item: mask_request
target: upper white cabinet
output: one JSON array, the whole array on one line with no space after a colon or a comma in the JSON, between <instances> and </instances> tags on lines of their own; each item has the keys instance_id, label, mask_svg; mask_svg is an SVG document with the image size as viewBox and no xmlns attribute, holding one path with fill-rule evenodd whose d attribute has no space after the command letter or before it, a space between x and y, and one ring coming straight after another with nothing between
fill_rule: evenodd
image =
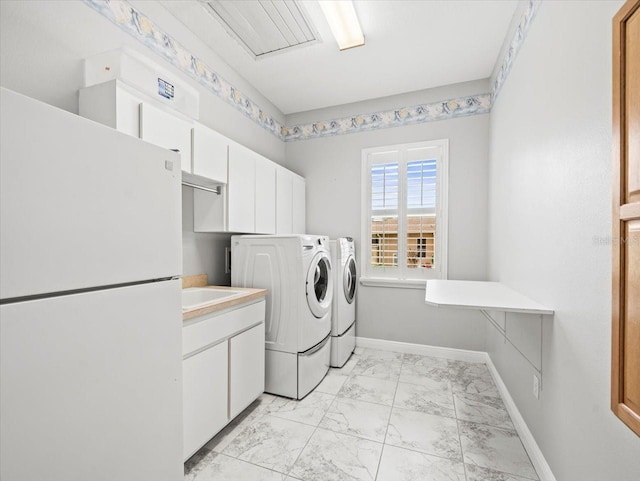
<instances>
[{"instance_id":1,"label":"upper white cabinet","mask_svg":"<svg viewBox=\"0 0 640 481\"><path fill-rule=\"evenodd\" d=\"M306 233L306 219L305 215L306 209L306 183L304 178L292 172L293 194L292 211L292 233L297 234L302 234Z\"/></svg>"},{"instance_id":2,"label":"upper white cabinet","mask_svg":"<svg viewBox=\"0 0 640 481\"><path fill-rule=\"evenodd\" d=\"M303 178L268 159L178 112L118 80L113 80L81 89L79 111L81 116L94 120L133 136L168 149L179 151L181 158L181 167L184 184L197 187L194 191L194 232L222 232L270 234L301 234L305 232L305 182Z\"/></svg>"},{"instance_id":3,"label":"upper white cabinet","mask_svg":"<svg viewBox=\"0 0 640 481\"><path fill-rule=\"evenodd\" d=\"M288 234L292 233L292 214L293 192L292 172L282 167L278 167L276 175L276 215L277 225L276 234Z\"/></svg>"},{"instance_id":4,"label":"upper white cabinet","mask_svg":"<svg viewBox=\"0 0 640 481\"><path fill-rule=\"evenodd\" d=\"M98 122L135 137L139 138L139 109L143 100L124 84L116 79L101 84L82 89L79 93L79 115Z\"/></svg>"},{"instance_id":5,"label":"upper white cabinet","mask_svg":"<svg viewBox=\"0 0 640 481\"><path fill-rule=\"evenodd\" d=\"M257 154L245 147L234 142L230 144L229 149L228 171L229 181L227 188L227 201L228 205L227 220L228 232L255 233L255 204L256 200L255 179L255 167Z\"/></svg>"},{"instance_id":6,"label":"upper white cabinet","mask_svg":"<svg viewBox=\"0 0 640 481\"><path fill-rule=\"evenodd\" d=\"M276 164L261 156L257 156L255 163L255 173L256 181L255 190L256 194L255 205L255 232L262 234L276 234Z\"/></svg>"},{"instance_id":7,"label":"upper white cabinet","mask_svg":"<svg viewBox=\"0 0 640 481\"><path fill-rule=\"evenodd\" d=\"M172 150L178 151L181 156L181 167L183 171L191 172L191 137L192 123L184 120L178 117L147 103L140 104L140 138L156 145Z\"/></svg>"},{"instance_id":8,"label":"upper white cabinet","mask_svg":"<svg viewBox=\"0 0 640 481\"><path fill-rule=\"evenodd\" d=\"M230 141L228 151L228 181L221 198L206 192L194 192L194 231L199 232L220 232L276 234L276 182L277 164L247 148L235 142Z\"/></svg>"},{"instance_id":9,"label":"upper white cabinet","mask_svg":"<svg viewBox=\"0 0 640 481\"><path fill-rule=\"evenodd\" d=\"M304 178L282 167L278 167L276 175L276 234L301 234L305 233L305 205L306 188Z\"/></svg>"},{"instance_id":10,"label":"upper white cabinet","mask_svg":"<svg viewBox=\"0 0 640 481\"><path fill-rule=\"evenodd\" d=\"M229 145L228 174L228 221L227 226L229 232L272 234L276 232L276 164L245 147L234 142Z\"/></svg>"},{"instance_id":11,"label":"upper white cabinet","mask_svg":"<svg viewBox=\"0 0 640 481\"><path fill-rule=\"evenodd\" d=\"M193 122L176 112L175 114L139 93L119 80L113 80L81 89L79 93L79 115L101 123L133 136L168 149L179 151L181 156L181 167L183 171L191 173L192 169L191 141Z\"/></svg>"},{"instance_id":12,"label":"upper white cabinet","mask_svg":"<svg viewBox=\"0 0 640 481\"><path fill-rule=\"evenodd\" d=\"M81 89L80 93L79 112L81 116L94 120L133 136L168 149L177 150L181 153L181 171L201 177L197 183L212 186L227 183L227 152L229 140L220 134L150 99L118 80L113 80Z\"/></svg>"},{"instance_id":13,"label":"upper white cabinet","mask_svg":"<svg viewBox=\"0 0 640 481\"><path fill-rule=\"evenodd\" d=\"M213 130L198 123L194 123L192 131L192 174L211 179L220 183L227 183L227 163L229 143L229 139Z\"/></svg>"}]
</instances>

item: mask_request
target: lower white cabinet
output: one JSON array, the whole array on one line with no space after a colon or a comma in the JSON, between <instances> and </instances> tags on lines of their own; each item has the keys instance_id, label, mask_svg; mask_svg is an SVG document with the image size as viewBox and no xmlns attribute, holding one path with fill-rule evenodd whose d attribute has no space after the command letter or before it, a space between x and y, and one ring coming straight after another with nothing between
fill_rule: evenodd
<instances>
[{"instance_id":1,"label":"lower white cabinet","mask_svg":"<svg viewBox=\"0 0 640 481\"><path fill-rule=\"evenodd\" d=\"M247 407L264 391L265 371L265 360L264 349L256 349L256 346L264 346L265 340L265 331L263 323L229 339L229 402L230 418L235 417Z\"/></svg>"},{"instance_id":2,"label":"lower white cabinet","mask_svg":"<svg viewBox=\"0 0 640 481\"><path fill-rule=\"evenodd\" d=\"M227 424L254 401L264 391L265 373L265 299L251 302L233 308L208 314L186 321L183 326L183 402L184 436L183 457L185 461L194 454Z\"/></svg>"},{"instance_id":3,"label":"lower white cabinet","mask_svg":"<svg viewBox=\"0 0 640 481\"><path fill-rule=\"evenodd\" d=\"M218 344L183 360L183 407L184 441L183 458L187 459L211 438L211 434L220 431L228 422L227 410L228 394L228 343L224 341Z\"/></svg>"}]
</instances>

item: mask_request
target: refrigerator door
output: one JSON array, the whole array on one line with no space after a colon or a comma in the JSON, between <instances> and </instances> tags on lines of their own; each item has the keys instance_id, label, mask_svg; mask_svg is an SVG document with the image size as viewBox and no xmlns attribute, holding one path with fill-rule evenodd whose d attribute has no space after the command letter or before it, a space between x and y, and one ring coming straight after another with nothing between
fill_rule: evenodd
<instances>
[{"instance_id":1,"label":"refrigerator door","mask_svg":"<svg viewBox=\"0 0 640 481\"><path fill-rule=\"evenodd\" d=\"M182 441L182 374L180 281L174 280L10 304L0 305L0 480L94 481L174 481L183 478Z\"/></svg>"},{"instance_id":2,"label":"refrigerator door","mask_svg":"<svg viewBox=\"0 0 640 481\"><path fill-rule=\"evenodd\" d=\"M5 89L0 89L0 266L0 298L4 299L113 285L181 275L181 176L179 155L121 133L107 127Z\"/></svg>"}]
</instances>

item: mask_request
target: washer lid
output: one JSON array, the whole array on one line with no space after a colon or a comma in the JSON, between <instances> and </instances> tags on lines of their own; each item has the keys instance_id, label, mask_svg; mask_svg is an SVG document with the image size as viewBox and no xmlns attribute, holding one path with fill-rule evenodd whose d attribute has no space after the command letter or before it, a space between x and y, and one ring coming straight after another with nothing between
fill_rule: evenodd
<instances>
[{"instance_id":1,"label":"washer lid","mask_svg":"<svg viewBox=\"0 0 640 481\"><path fill-rule=\"evenodd\" d=\"M343 287L345 298L350 305L354 300L355 296L357 281L357 275L355 258L351 255L347 260L344 268L343 275Z\"/></svg>"},{"instance_id":2,"label":"washer lid","mask_svg":"<svg viewBox=\"0 0 640 481\"><path fill-rule=\"evenodd\" d=\"M308 304L311 311L315 317L320 318L327 314L330 311L333 292L333 283L331 267L331 262L326 252L318 252L311 261L309 270L307 274L306 287L306 295Z\"/></svg>"}]
</instances>

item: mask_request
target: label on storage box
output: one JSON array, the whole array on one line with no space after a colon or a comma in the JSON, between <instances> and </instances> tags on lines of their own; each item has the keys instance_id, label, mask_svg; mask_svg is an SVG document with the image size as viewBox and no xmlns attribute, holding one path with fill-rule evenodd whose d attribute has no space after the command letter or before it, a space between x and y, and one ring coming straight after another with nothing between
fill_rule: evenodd
<instances>
[{"instance_id":1,"label":"label on storage box","mask_svg":"<svg viewBox=\"0 0 640 481\"><path fill-rule=\"evenodd\" d=\"M158 78L158 94L163 97L172 100L174 97L174 86L171 84L160 78Z\"/></svg>"}]
</instances>

